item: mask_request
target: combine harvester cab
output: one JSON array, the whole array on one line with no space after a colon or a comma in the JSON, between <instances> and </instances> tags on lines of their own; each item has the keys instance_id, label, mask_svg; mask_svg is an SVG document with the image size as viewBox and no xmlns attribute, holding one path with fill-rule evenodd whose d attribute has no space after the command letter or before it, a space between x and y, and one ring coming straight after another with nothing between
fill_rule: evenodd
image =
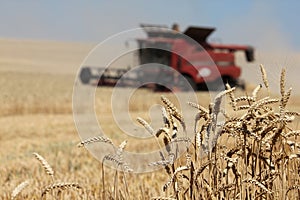
<instances>
[{"instance_id":1,"label":"combine harvester cab","mask_svg":"<svg viewBox=\"0 0 300 200\"><path fill-rule=\"evenodd\" d=\"M142 25L143 28L147 35L147 38L139 39L135 39L138 43L139 47L138 57L140 65L148 64L141 73L138 73L136 80L130 79L121 86L134 86L135 81L143 80L144 83L150 78L149 82L153 81L153 76L157 79L156 83L161 83L154 86L150 84L145 86L159 90L165 90L166 86L170 89L178 89L182 91L191 90L206 89L219 90L224 88L224 84L228 83L232 86L238 86L244 89L245 85L239 78L241 74L241 68L235 64L235 51L244 51L246 59L249 63L254 60L254 50L251 46L243 45L237 45L215 44L207 42L207 37L216 29L205 27L190 27L181 34L161 26L151 25ZM108 70L100 77L92 73L92 68L86 67L81 70L80 76L83 83L89 83L91 79L99 79L99 85L103 85L114 86L118 80L127 70L112 71ZM187 87L174 73L170 73L170 70L162 70L161 65L168 66L180 73L191 86ZM98 69L99 72L105 69Z\"/></svg>"}]
</instances>

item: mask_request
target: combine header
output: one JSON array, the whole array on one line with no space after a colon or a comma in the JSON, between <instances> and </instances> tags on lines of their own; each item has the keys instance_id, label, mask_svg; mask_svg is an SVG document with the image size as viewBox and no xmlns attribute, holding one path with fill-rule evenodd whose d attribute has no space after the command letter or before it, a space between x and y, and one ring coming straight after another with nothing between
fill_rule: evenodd
<instances>
[{"instance_id":1,"label":"combine header","mask_svg":"<svg viewBox=\"0 0 300 200\"><path fill-rule=\"evenodd\" d=\"M210 43L207 40L208 36L215 30L214 28L200 27L190 27L182 33L188 37L185 37L177 32L164 29L160 26L141 25L147 34L147 38L143 39L136 39L139 45L138 58L140 65L151 63L159 63L172 68L181 74L192 87L187 88L176 79L172 73L163 74L164 79L173 83L167 85L178 88L183 91L187 90L191 88L195 90L207 88L217 90L224 87L224 83L228 83L232 86L237 86L244 89L245 85L239 78L241 74L241 68L235 64L235 52L239 51L243 51L248 62L254 61L254 50L251 46L218 44ZM143 73L137 73L133 76L125 77L122 76L131 69L108 69L93 67L83 67L80 73L80 78L83 84L90 84L92 80L100 86L115 86L118 82L118 86L133 87L137 85L151 75L160 79L162 78L162 72L155 66L147 65L147 70L143 70ZM152 88L156 90L165 90L160 84L150 84L143 86ZM192 38L195 43L186 38ZM211 62L206 59L209 55ZM181 55L173 52L182 52ZM122 77L120 84L118 81ZM199 48L199 43L202 48Z\"/></svg>"}]
</instances>

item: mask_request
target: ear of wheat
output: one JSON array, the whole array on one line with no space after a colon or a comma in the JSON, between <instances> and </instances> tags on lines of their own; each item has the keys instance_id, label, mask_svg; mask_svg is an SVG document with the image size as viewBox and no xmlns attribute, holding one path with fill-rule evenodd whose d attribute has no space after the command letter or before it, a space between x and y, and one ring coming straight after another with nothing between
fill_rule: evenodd
<instances>
[{"instance_id":1,"label":"ear of wheat","mask_svg":"<svg viewBox=\"0 0 300 200\"><path fill-rule=\"evenodd\" d=\"M143 119L139 117L138 116L137 121L142 125L143 125L146 130L152 135L154 135L154 129Z\"/></svg>"},{"instance_id":2,"label":"ear of wheat","mask_svg":"<svg viewBox=\"0 0 300 200\"><path fill-rule=\"evenodd\" d=\"M22 193L20 192L29 185L29 180L25 180L27 181L24 181L21 183L16 187L14 189L11 194L11 198L12 200L16 198L19 193Z\"/></svg>"},{"instance_id":3,"label":"ear of wheat","mask_svg":"<svg viewBox=\"0 0 300 200\"><path fill-rule=\"evenodd\" d=\"M269 93L270 93L269 90L269 83L267 78L267 74L265 69L263 65L261 63L260 68L263 82Z\"/></svg>"},{"instance_id":4,"label":"ear of wheat","mask_svg":"<svg viewBox=\"0 0 300 200\"><path fill-rule=\"evenodd\" d=\"M54 179L54 172L52 168L47 161L47 160L42 157L42 156L35 152L35 153L32 154L35 156L35 157L41 164L47 174L52 177L53 181Z\"/></svg>"},{"instance_id":5,"label":"ear of wheat","mask_svg":"<svg viewBox=\"0 0 300 200\"><path fill-rule=\"evenodd\" d=\"M74 183L58 182L60 183L55 183L48 186L44 188L43 192L42 190L42 194L41 196L42 198L50 192L57 189L62 190L76 189L77 190L82 189L82 188L78 183Z\"/></svg>"},{"instance_id":6,"label":"ear of wheat","mask_svg":"<svg viewBox=\"0 0 300 200\"><path fill-rule=\"evenodd\" d=\"M280 81L280 91L282 98L285 94L285 84L286 74L286 70L284 67L281 72Z\"/></svg>"},{"instance_id":7,"label":"ear of wheat","mask_svg":"<svg viewBox=\"0 0 300 200\"><path fill-rule=\"evenodd\" d=\"M173 117L178 120L183 128L184 131L186 131L186 127L183 116L182 115L178 110L176 107L170 100L163 96L161 96L161 99L163 103L164 103L167 108L167 112L169 108L169 110Z\"/></svg>"},{"instance_id":8,"label":"ear of wheat","mask_svg":"<svg viewBox=\"0 0 300 200\"><path fill-rule=\"evenodd\" d=\"M229 93L229 94L233 92L235 90L235 86L234 88L231 88L227 90L221 92L217 94L215 98L214 99L213 106L213 110L212 112L216 115L220 112L220 108L222 100L222 97Z\"/></svg>"},{"instance_id":9,"label":"ear of wheat","mask_svg":"<svg viewBox=\"0 0 300 200\"><path fill-rule=\"evenodd\" d=\"M207 109L200 105L192 102L188 102L188 106L189 105L197 109L202 113L207 114L209 114L209 111Z\"/></svg>"},{"instance_id":10,"label":"ear of wheat","mask_svg":"<svg viewBox=\"0 0 300 200\"><path fill-rule=\"evenodd\" d=\"M237 102L235 100L235 96L233 90L231 90L231 86L227 83L226 83L225 87L226 85L226 90L230 91L229 94L230 99L230 103L234 111L235 109L236 111Z\"/></svg>"},{"instance_id":11,"label":"ear of wheat","mask_svg":"<svg viewBox=\"0 0 300 200\"><path fill-rule=\"evenodd\" d=\"M175 198L171 197L152 197L151 200L177 200Z\"/></svg>"},{"instance_id":12,"label":"ear of wheat","mask_svg":"<svg viewBox=\"0 0 300 200\"><path fill-rule=\"evenodd\" d=\"M98 142L102 142L107 143L113 145L112 141L108 138L106 138L102 136L94 136L96 137L89 138L80 142L80 143L76 146L81 147L88 145L92 143Z\"/></svg>"},{"instance_id":13,"label":"ear of wheat","mask_svg":"<svg viewBox=\"0 0 300 200\"><path fill-rule=\"evenodd\" d=\"M122 155L125 148L127 144L127 140L126 140L122 142L119 146L116 153L117 157L122 160L123 159Z\"/></svg>"},{"instance_id":14,"label":"ear of wheat","mask_svg":"<svg viewBox=\"0 0 300 200\"><path fill-rule=\"evenodd\" d=\"M182 167L178 167L174 172L171 178L163 187L163 191L166 191L169 186L173 183L175 178L178 173L186 170L189 170L189 167L188 166L184 166Z\"/></svg>"},{"instance_id":15,"label":"ear of wheat","mask_svg":"<svg viewBox=\"0 0 300 200\"><path fill-rule=\"evenodd\" d=\"M257 95L260 90L261 90L262 86L260 83L253 91L252 94L253 99L256 100L257 99Z\"/></svg>"},{"instance_id":16,"label":"ear of wheat","mask_svg":"<svg viewBox=\"0 0 300 200\"><path fill-rule=\"evenodd\" d=\"M243 182L252 184L260 188L266 192L270 194L272 194L272 191L268 190L265 185L264 185L258 181L253 179L246 179L241 182Z\"/></svg>"}]
</instances>

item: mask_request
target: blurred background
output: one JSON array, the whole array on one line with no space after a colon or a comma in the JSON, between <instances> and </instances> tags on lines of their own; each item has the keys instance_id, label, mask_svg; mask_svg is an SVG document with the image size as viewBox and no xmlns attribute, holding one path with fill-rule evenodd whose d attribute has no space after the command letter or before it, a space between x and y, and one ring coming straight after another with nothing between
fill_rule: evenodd
<instances>
[{"instance_id":1,"label":"blurred background","mask_svg":"<svg viewBox=\"0 0 300 200\"><path fill-rule=\"evenodd\" d=\"M139 27L141 23L166 25L171 27L174 22L178 23L182 32L190 25L216 27L216 31L208 38L212 42L230 44L243 44L252 45L256 50L256 62L251 64L244 62L244 57L238 57L238 63L242 68L243 77L248 82L257 82L260 78L258 74L258 64L264 64L269 74L270 82L277 82L281 67L288 67L289 84L296 86L293 82L297 81L300 59L300 39L298 35L300 28L297 15L300 3L294 0L288 2L276 0L272 1L244 1L216 2L200 0L182 1L177 0L171 1L139 1L135 0L127 2L105 1L92 1L87 4L81 1L56 1L42 2L30 0L25 2L15 1L1 1L0 14L0 70L55 73L75 74L86 55L95 45L111 36L120 32ZM107 52L115 52L116 46L107 46Z\"/></svg>"}]
</instances>

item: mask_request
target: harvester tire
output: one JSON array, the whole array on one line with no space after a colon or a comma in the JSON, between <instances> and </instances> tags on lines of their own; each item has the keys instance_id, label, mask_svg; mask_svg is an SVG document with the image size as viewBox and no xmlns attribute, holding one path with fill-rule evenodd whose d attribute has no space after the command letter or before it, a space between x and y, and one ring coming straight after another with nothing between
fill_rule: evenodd
<instances>
[{"instance_id":1,"label":"harvester tire","mask_svg":"<svg viewBox=\"0 0 300 200\"><path fill-rule=\"evenodd\" d=\"M92 76L91 71L88 67L84 67L86 68L82 68L80 73L80 77L81 81L83 84L87 84L89 83Z\"/></svg>"},{"instance_id":2,"label":"harvester tire","mask_svg":"<svg viewBox=\"0 0 300 200\"><path fill-rule=\"evenodd\" d=\"M182 81L182 83L179 83L179 89L182 91L196 91L197 89L197 85L193 79L193 78L187 75L184 75L184 77L189 84L189 86L187 86L185 81Z\"/></svg>"}]
</instances>

